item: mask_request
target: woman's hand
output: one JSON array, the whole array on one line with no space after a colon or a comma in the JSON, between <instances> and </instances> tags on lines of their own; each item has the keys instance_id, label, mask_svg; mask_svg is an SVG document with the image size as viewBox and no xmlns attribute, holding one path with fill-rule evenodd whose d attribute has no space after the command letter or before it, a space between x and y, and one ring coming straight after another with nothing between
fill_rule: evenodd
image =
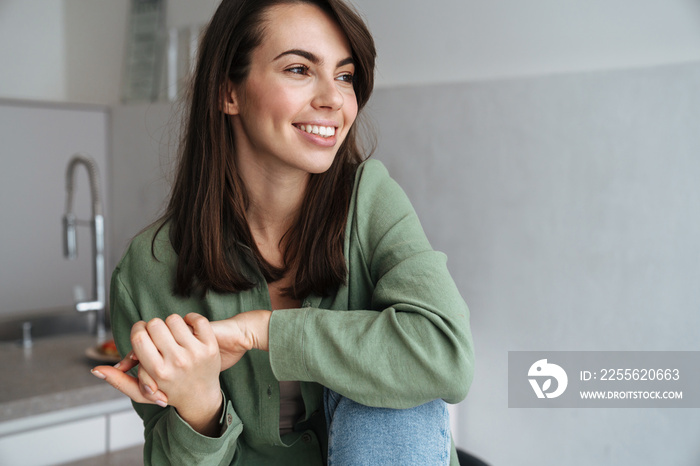
<instances>
[{"instance_id":1,"label":"woman's hand","mask_svg":"<svg viewBox=\"0 0 700 466\"><path fill-rule=\"evenodd\" d=\"M247 351L254 348L267 351L268 347L269 323L271 311L263 310L255 310L241 313L228 319L212 322L211 325L217 340L221 356L221 371L229 368L236 364Z\"/></svg>"},{"instance_id":2,"label":"woman's hand","mask_svg":"<svg viewBox=\"0 0 700 466\"><path fill-rule=\"evenodd\" d=\"M158 388L155 382L150 385L146 385L140 384L138 379L125 373L137 366L140 362L132 350L124 358L113 366L97 366L90 371L94 376L107 381L115 388L136 402L146 404L156 404L164 409L168 404L168 397L162 392Z\"/></svg>"},{"instance_id":3,"label":"woman's hand","mask_svg":"<svg viewBox=\"0 0 700 466\"><path fill-rule=\"evenodd\" d=\"M138 322L132 327L132 350L117 366L99 366L93 369L93 374L104 379L135 402L157 404L164 407L170 404L178 409L178 413L196 430L194 423L199 425L203 422L194 418L208 410L199 410L188 399L193 394L196 402L199 397L189 381L194 374L181 373L178 384L177 372L167 373L166 363L174 361L176 366L188 366L187 358L179 359L187 353L186 348L211 347L211 335L217 344L216 354L210 354L200 368L202 372L209 374L216 360L219 364L215 379L210 379L216 381L217 407L221 405L217 373L235 365L247 351L253 348L267 351L271 311L256 310L239 314L231 318L220 321L208 322L206 318L197 314L188 314L183 321L178 315L169 316L165 322L155 318L148 323ZM144 356L148 361L139 366L138 379L125 373L140 363ZM186 324L187 332L199 342L187 338L183 330L182 323ZM212 387L203 390L213 396ZM200 373L199 380L209 380L207 376L202 378ZM187 414L194 410L194 417Z\"/></svg>"},{"instance_id":4,"label":"woman's hand","mask_svg":"<svg viewBox=\"0 0 700 466\"><path fill-rule=\"evenodd\" d=\"M176 408L180 416L195 430L206 435L215 435L222 404L218 375L221 368L221 358L215 334L208 320L199 314L189 314L183 319L175 313L164 320L154 319L148 322L138 322L132 327L131 338L132 347L139 364L138 380L124 373L133 365L126 360L117 368L99 366L94 370L116 388L137 402L163 402L163 394L168 403Z\"/></svg>"},{"instance_id":5,"label":"woman's hand","mask_svg":"<svg viewBox=\"0 0 700 466\"><path fill-rule=\"evenodd\" d=\"M97 366L90 371L99 378L107 380L112 386L131 398L134 402L145 404L157 404L162 407L166 407L168 403L167 397L164 393L157 389L157 385L153 381L151 385L140 384L139 379L126 374L129 370L138 365L138 359L132 350L119 362L114 366Z\"/></svg>"}]
</instances>

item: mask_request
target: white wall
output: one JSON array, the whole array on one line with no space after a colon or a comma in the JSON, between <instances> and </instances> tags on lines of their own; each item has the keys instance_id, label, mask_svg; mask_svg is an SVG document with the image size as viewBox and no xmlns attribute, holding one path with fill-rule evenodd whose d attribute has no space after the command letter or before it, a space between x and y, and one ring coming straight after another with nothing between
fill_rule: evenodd
<instances>
[{"instance_id":1,"label":"white wall","mask_svg":"<svg viewBox=\"0 0 700 466\"><path fill-rule=\"evenodd\" d=\"M218 6L222 2L219 0L168 0L167 9L166 22L168 27L185 27L193 25L200 25L208 23L208 22Z\"/></svg>"},{"instance_id":2,"label":"white wall","mask_svg":"<svg viewBox=\"0 0 700 466\"><path fill-rule=\"evenodd\" d=\"M693 466L700 464L700 426L696 409L529 409L508 407L508 351L698 351L700 320L700 183L700 131L700 61L694 64L471 83L378 90L369 107L378 124L379 144L376 154L410 196L433 247L446 253L450 271L470 308L476 355L475 379L468 397L458 408L457 444L495 465L598 466L670 465ZM431 118L408 118L404 115L427 115Z\"/></svg>"},{"instance_id":3,"label":"white wall","mask_svg":"<svg viewBox=\"0 0 700 466\"><path fill-rule=\"evenodd\" d=\"M353 0L366 17L378 45L378 83L383 86L408 85L467 81L568 72L636 67L700 60L700 2L693 0L586 0L573 1L551 0L501 0L497 1L473 0L397 0L391 1Z\"/></svg>"},{"instance_id":4,"label":"white wall","mask_svg":"<svg viewBox=\"0 0 700 466\"><path fill-rule=\"evenodd\" d=\"M454 0L354 0L374 31L379 50L378 91L374 104L380 132L380 153L412 197L436 246L449 252L451 267L472 309L478 361L474 390L461 409L458 443L499 464L698 464L694 440L699 435L689 410L668 411L614 410L507 410L504 362L509 349L694 349L698 297L688 283L697 279L697 226L691 215L667 207L697 200L697 139L690 124L698 118L687 96L696 89L697 71L663 67L651 73L646 67L700 60L700 3L693 0L498 1ZM118 97L116 77L121 75L123 32L129 2L85 0L50 0L5 0L0 3L0 61L11 66L0 67L0 97L115 103ZM162 105L116 109L112 174L116 185L113 220L129 219L115 228L115 258L126 240L153 217L165 190L161 147L169 108ZM171 27L203 22L213 9L214 0L174 0L167 20ZM25 196L51 200L60 215L63 201L61 162ZM42 227L52 239L32 257L60 259L59 225ZM554 437L557 456L521 458L533 444L543 445ZM25 157L11 172L28 176L39 161ZM639 69L608 76L578 72L620 68ZM2 211L26 216L24 200L21 208L7 201ZM451 86L396 88L400 86L467 81ZM94 48L84 47L92 27L97 35ZM46 111L41 139L54 123ZM577 72L548 78L501 79ZM3 162L16 156L3 145ZM32 280L20 282L30 296ZM660 155L670 156L674 164L662 164ZM675 73L688 79L678 88ZM13 279L6 269L0 283ZM431 195L448 199L430 204ZM0 200L17 194L8 190ZM643 210L635 200L646 199ZM601 314L585 314L591 307ZM451 218L449 210L463 212ZM651 432L640 427L655 424Z\"/></svg>"},{"instance_id":5,"label":"white wall","mask_svg":"<svg viewBox=\"0 0 700 466\"><path fill-rule=\"evenodd\" d=\"M125 0L62 0L65 15L64 30L66 46L65 51L65 61L66 100L75 102L116 103L120 98L122 75L128 23L129 2Z\"/></svg>"},{"instance_id":6,"label":"white wall","mask_svg":"<svg viewBox=\"0 0 700 466\"><path fill-rule=\"evenodd\" d=\"M121 75L129 7L129 1L99 0L2 0L0 4L0 64L0 98L38 100L59 102L116 103L119 99Z\"/></svg>"},{"instance_id":7,"label":"white wall","mask_svg":"<svg viewBox=\"0 0 700 466\"><path fill-rule=\"evenodd\" d=\"M61 101L67 100L65 72L65 48L64 13L62 2L50 0L39 1L15 0L1 0L0 5L0 69L0 97L22 99Z\"/></svg>"},{"instance_id":8,"label":"white wall","mask_svg":"<svg viewBox=\"0 0 700 466\"><path fill-rule=\"evenodd\" d=\"M466 81L578 71L628 68L700 60L700 3L693 0L594 0L590 1L530 0L503 0L496 2L472 0L353 0L366 19L375 36L379 52L377 83L380 87ZM118 102L118 82L122 73L123 51L129 2L109 0L4 0L0 5L0 58L11 65L0 68L0 97L111 103ZM206 22L216 7L218 0L170 0L167 20L168 26L187 26Z\"/></svg>"},{"instance_id":9,"label":"white wall","mask_svg":"<svg viewBox=\"0 0 700 466\"><path fill-rule=\"evenodd\" d=\"M153 104L136 104L117 106L112 110L110 131L113 136L111 151L112 204L113 220L111 229L112 239L112 253L110 261L115 267L132 238L142 229L157 219L164 210L174 169L173 162L178 140L178 126L175 119L176 106L169 103L157 103Z\"/></svg>"},{"instance_id":10,"label":"white wall","mask_svg":"<svg viewBox=\"0 0 700 466\"><path fill-rule=\"evenodd\" d=\"M448 254L448 266L469 306L476 349L476 377L468 398L456 407L455 443L495 465L631 466L641 464L699 465L697 439L700 435L695 409L508 409L507 351L638 351L697 350L700 294L700 222L694 213L700 203L700 133L694 129L700 117L700 62L693 64L441 85L378 89L369 107L380 139L375 157L383 161L411 198L433 247ZM117 106L112 114L114 195L113 206L115 257L121 255L128 239L156 217L168 188L168 154L174 148L171 104ZM431 118L408 118L404 115L427 115Z\"/></svg>"},{"instance_id":11,"label":"white wall","mask_svg":"<svg viewBox=\"0 0 700 466\"><path fill-rule=\"evenodd\" d=\"M79 284L84 290L87 298L92 297L92 253L90 228L86 226L78 226L78 259L74 261L63 259L62 218L65 211L66 196L65 175L67 163L74 153L83 152L94 157L100 172L100 185L105 213L107 235L106 254L111 250L109 239L111 219L107 166L108 140L108 114L106 108L62 105L29 105L17 102L0 100L0 194L0 315L26 311L72 306L74 302L73 287ZM88 220L91 214L88 179L85 167L79 166L75 174L74 211L79 219Z\"/></svg>"}]
</instances>

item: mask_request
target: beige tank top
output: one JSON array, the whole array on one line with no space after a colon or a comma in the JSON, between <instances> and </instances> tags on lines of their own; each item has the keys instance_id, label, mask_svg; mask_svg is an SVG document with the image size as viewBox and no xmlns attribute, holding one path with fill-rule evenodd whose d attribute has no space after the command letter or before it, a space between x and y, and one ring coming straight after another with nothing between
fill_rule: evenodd
<instances>
[{"instance_id":1,"label":"beige tank top","mask_svg":"<svg viewBox=\"0 0 700 466\"><path fill-rule=\"evenodd\" d=\"M300 382L296 381L285 381L279 382L280 390L280 423L279 427L280 431L280 435L284 435L293 432L294 424L304 415L304 405L301 393Z\"/></svg>"}]
</instances>

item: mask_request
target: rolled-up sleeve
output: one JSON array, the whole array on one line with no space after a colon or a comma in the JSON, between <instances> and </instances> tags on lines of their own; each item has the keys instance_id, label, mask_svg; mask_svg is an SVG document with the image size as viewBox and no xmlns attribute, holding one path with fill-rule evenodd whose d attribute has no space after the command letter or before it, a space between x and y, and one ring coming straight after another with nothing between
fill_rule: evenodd
<instances>
[{"instance_id":1,"label":"rolled-up sleeve","mask_svg":"<svg viewBox=\"0 0 700 466\"><path fill-rule=\"evenodd\" d=\"M356 185L347 235L362 264L350 264L355 268L361 265L366 276L368 301L365 309L332 310L315 307L274 312L270 322L270 359L273 371L279 380L300 380L317 382L364 405L394 408L408 408L439 398L455 404L465 398L473 377L474 354L469 321L469 311L447 268L445 254L432 250L409 199L380 162L372 161L362 165ZM350 274L349 293L358 292Z\"/></svg>"}]
</instances>

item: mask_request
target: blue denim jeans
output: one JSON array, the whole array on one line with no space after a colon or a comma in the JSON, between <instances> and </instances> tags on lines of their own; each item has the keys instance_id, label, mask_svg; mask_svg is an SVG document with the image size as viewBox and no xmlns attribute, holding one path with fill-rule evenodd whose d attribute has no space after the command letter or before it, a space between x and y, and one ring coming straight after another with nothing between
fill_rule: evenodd
<instances>
[{"instance_id":1,"label":"blue denim jeans","mask_svg":"<svg viewBox=\"0 0 700 466\"><path fill-rule=\"evenodd\" d=\"M324 392L324 402L328 433L328 466L385 465L449 465L451 441L450 437L449 416L446 404L443 400L435 400L414 408L404 409L375 408L362 405L326 388Z\"/></svg>"}]
</instances>

